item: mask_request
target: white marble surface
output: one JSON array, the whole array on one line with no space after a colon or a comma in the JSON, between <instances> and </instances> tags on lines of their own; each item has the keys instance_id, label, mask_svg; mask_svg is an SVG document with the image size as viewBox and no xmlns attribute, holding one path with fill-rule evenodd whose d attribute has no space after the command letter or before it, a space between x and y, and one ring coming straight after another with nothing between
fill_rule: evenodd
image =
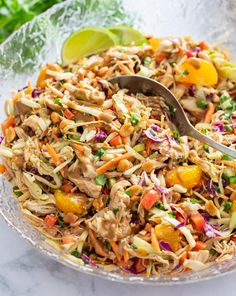
<instances>
[{"instance_id":1,"label":"white marble surface","mask_svg":"<svg viewBox=\"0 0 236 296\"><path fill-rule=\"evenodd\" d=\"M198 283L179 286L165 287L152 287L133 285L133 286L125 284L111 282L82 274L61 265L43 255L33 248L29 243L24 241L17 233L8 227L4 221L0 217L0 296L92 296L117 295L127 296L132 295L139 296L143 295L154 296L171 296L175 295L180 296L209 296L207 295L222 296L235 295L235 289L236 273L213 280Z\"/></svg>"}]
</instances>

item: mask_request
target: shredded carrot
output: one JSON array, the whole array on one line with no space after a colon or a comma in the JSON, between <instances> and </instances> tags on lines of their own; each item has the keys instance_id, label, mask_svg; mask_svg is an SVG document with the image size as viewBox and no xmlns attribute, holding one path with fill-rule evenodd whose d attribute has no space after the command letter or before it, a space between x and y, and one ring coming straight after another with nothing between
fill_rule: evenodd
<instances>
[{"instance_id":1,"label":"shredded carrot","mask_svg":"<svg viewBox=\"0 0 236 296\"><path fill-rule=\"evenodd\" d=\"M116 256L118 261L121 262L121 257L119 253L118 252L118 248L115 242L116 241L110 240L109 241L111 245L111 247Z\"/></svg>"},{"instance_id":2,"label":"shredded carrot","mask_svg":"<svg viewBox=\"0 0 236 296\"><path fill-rule=\"evenodd\" d=\"M76 143L72 143L71 146L75 149L80 152L84 152L84 148L83 145L78 144Z\"/></svg>"},{"instance_id":3,"label":"shredded carrot","mask_svg":"<svg viewBox=\"0 0 236 296\"><path fill-rule=\"evenodd\" d=\"M62 238L63 245L64 244L68 244L73 243L77 240L73 237L71 236L66 236Z\"/></svg>"},{"instance_id":4,"label":"shredded carrot","mask_svg":"<svg viewBox=\"0 0 236 296\"><path fill-rule=\"evenodd\" d=\"M123 255L124 259L124 263L127 263L129 260L129 254L127 250L124 250Z\"/></svg>"},{"instance_id":5,"label":"shredded carrot","mask_svg":"<svg viewBox=\"0 0 236 296\"><path fill-rule=\"evenodd\" d=\"M215 110L215 106L211 101L208 106L207 112L206 112L205 116L204 123L210 123Z\"/></svg>"},{"instance_id":6,"label":"shredded carrot","mask_svg":"<svg viewBox=\"0 0 236 296\"><path fill-rule=\"evenodd\" d=\"M62 98L64 96L63 93L58 90L49 83L49 81L44 82L46 83L46 85L50 90L53 94L60 98Z\"/></svg>"},{"instance_id":7,"label":"shredded carrot","mask_svg":"<svg viewBox=\"0 0 236 296\"><path fill-rule=\"evenodd\" d=\"M140 273L145 271L146 270L146 266L143 264L143 260L142 258L138 258L136 262L135 263L135 268L137 273Z\"/></svg>"},{"instance_id":8,"label":"shredded carrot","mask_svg":"<svg viewBox=\"0 0 236 296\"><path fill-rule=\"evenodd\" d=\"M13 127L15 123L14 118L15 117L8 117L4 122L3 120L1 127L2 127L2 131L4 136L6 135L6 131L9 127Z\"/></svg>"},{"instance_id":9,"label":"shredded carrot","mask_svg":"<svg viewBox=\"0 0 236 296\"><path fill-rule=\"evenodd\" d=\"M210 47L203 41L199 44L199 46L201 49L202 50L206 50Z\"/></svg>"},{"instance_id":10,"label":"shredded carrot","mask_svg":"<svg viewBox=\"0 0 236 296\"><path fill-rule=\"evenodd\" d=\"M108 254L104 248L104 247L101 241L99 241L96 237L95 233L92 231L94 230L88 229L89 236L91 243L93 246L97 254L107 258Z\"/></svg>"},{"instance_id":11,"label":"shredded carrot","mask_svg":"<svg viewBox=\"0 0 236 296\"><path fill-rule=\"evenodd\" d=\"M188 257L188 251L184 251L184 252L181 256L179 260L180 264L183 264L184 262Z\"/></svg>"},{"instance_id":12,"label":"shredded carrot","mask_svg":"<svg viewBox=\"0 0 236 296\"><path fill-rule=\"evenodd\" d=\"M56 152L52 146L47 143L45 147L46 147L47 151L51 157L53 161L56 165L60 164L60 160Z\"/></svg>"},{"instance_id":13,"label":"shredded carrot","mask_svg":"<svg viewBox=\"0 0 236 296\"><path fill-rule=\"evenodd\" d=\"M76 116L68 109L66 109L65 111L64 109L64 114L67 119L72 119Z\"/></svg>"},{"instance_id":14,"label":"shredded carrot","mask_svg":"<svg viewBox=\"0 0 236 296\"><path fill-rule=\"evenodd\" d=\"M44 88L46 85L46 80L48 77L47 73L46 75L47 68L45 67L44 66L41 70L37 80L36 85L38 87Z\"/></svg>"},{"instance_id":15,"label":"shredded carrot","mask_svg":"<svg viewBox=\"0 0 236 296\"><path fill-rule=\"evenodd\" d=\"M198 251L206 249L207 246L206 243L205 243L201 241L197 241L195 247L193 249L194 251Z\"/></svg>"},{"instance_id":16,"label":"shredded carrot","mask_svg":"<svg viewBox=\"0 0 236 296\"><path fill-rule=\"evenodd\" d=\"M124 159L128 159L134 156L133 155L132 153L127 153L123 155L113 159L109 161L100 167L96 170L97 175L100 175L105 173L106 171L115 166L122 160Z\"/></svg>"},{"instance_id":17,"label":"shredded carrot","mask_svg":"<svg viewBox=\"0 0 236 296\"><path fill-rule=\"evenodd\" d=\"M0 164L0 174L3 174L6 170L5 166L2 164Z\"/></svg>"},{"instance_id":18,"label":"shredded carrot","mask_svg":"<svg viewBox=\"0 0 236 296\"><path fill-rule=\"evenodd\" d=\"M65 182L67 183L62 184L61 188L64 192L69 193L72 191L73 187L73 185L69 182Z\"/></svg>"},{"instance_id":19,"label":"shredded carrot","mask_svg":"<svg viewBox=\"0 0 236 296\"><path fill-rule=\"evenodd\" d=\"M152 248L158 252L160 252L160 249L158 241L155 234L154 228L151 228L151 244Z\"/></svg>"},{"instance_id":20,"label":"shredded carrot","mask_svg":"<svg viewBox=\"0 0 236 296\"><path fill-rule=\"evenodd\" d=\"M150 154L151 146L152 141L149 139L147 139L146 142L146 148L147 156Z\"/></svg>"}]
</instances>

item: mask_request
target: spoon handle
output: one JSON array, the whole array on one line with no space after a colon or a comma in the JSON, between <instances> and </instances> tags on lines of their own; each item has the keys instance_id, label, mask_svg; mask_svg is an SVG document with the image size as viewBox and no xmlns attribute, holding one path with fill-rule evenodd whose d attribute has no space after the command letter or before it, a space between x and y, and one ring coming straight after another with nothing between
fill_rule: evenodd
<instances>
[{"instance_id":1,"label":"spoon handle","mask_svg":"<svg viewBox=\"0 0 236 296\"><path fill-rule=\"evenodd\" d=\"M186 131L186 133L187 135L192 137L196 139L205 144L207 144L213 148L214 148L232 157L232 158L236 158L236 150L231 149L226 146L214 141L214 140L208 137L197 130L192 126Z\"/></svg>"}]
</instances>

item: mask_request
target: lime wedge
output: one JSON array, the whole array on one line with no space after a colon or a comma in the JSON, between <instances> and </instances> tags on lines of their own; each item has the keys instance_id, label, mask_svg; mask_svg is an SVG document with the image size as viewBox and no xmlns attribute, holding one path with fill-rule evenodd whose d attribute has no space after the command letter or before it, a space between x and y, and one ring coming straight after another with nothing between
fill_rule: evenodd
<instances>
[{"instance_id":1,"label":"lime wedge","mask_svg":"<svg viewBox=\"0 0 236 296\"><path fill-rule=\"evenodd\" d=\"M117 37L111 32L107 29L103 28L92 27L88 27L75 32L64 42L62 49L62 58L63 66L70 63L75 62L82 57L90 55L107 49L119 43Z\"/></svg>"},{"instance_id":2,"label":"lime wedge","mask_svg":"<svg viewBox=\"0 0 236 296\"><path fill-rule=\"evenodd\" d=\"M141 45L145 43L147 43L147 41L143 34L136 30L130 27L126 26L114 26L109 28L108 29L118 37L121 45L127 46L130 45Z\"/></svg>"}]
</instances>

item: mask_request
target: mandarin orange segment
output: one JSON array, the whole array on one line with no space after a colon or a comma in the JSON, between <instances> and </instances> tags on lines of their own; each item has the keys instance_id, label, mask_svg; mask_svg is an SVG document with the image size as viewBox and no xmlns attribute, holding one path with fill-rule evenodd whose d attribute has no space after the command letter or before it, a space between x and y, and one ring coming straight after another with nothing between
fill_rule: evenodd
<instances>
[{"instance_id":1,"label":"mandarin orange segment","mask_svg":"<svg viewBox=\"0 0 236 296\"><path fill-rule=\"evenodd\" d=\"M211 85L215 85L218 81L218 74L213 64L205 60L198 58L189 58L183 63L179 66L181 72L180 76L176 77L177 81L179 82L205 86Z\"/></svg>"},{"instance_id":2,"label":"mandarin orange segment","mask_svg":"<svg viewBox=\"0 0 236 296\"><path fill-rule=\"evenodd\" d=\"M178 230L174 230L174 228L170 225L164 224L160 224L155 226L155 234L159 242L160 241L164 241L168 243L171 247L173 251L177 251L179 249L180 245L180 233Z\"/></svg>"},{"instance_id":3,"label":"mandarin orange segment","mask_svg":"<svg viewBox=\"0 0 236 296\"><path fill-rule=\"evenodd\" d=\"M62 211L66 213L71 212L69 213L73 213L82 214L85 210L85 204L83 200L79 194L71 193L65 193L61 191L58 190L56 191L55 192L56 206Z\"/></svg>"},{"instance_id":4,"label":"mandarin orange segment","mask_svg":"<svg viewBox=\"0 0 236 296\"><path fill-rule=\"evenodd\" d=\"M179 166L173 169L168 172L167 173L165 177L166 183L168 187L175 186L173 185L177 184L181 185L187 189L191 189L195 186L197 185L200 180L202 175L202 171L200 167L196 165L189 165L187 166Z\"/></svg>"}]
</instances>

